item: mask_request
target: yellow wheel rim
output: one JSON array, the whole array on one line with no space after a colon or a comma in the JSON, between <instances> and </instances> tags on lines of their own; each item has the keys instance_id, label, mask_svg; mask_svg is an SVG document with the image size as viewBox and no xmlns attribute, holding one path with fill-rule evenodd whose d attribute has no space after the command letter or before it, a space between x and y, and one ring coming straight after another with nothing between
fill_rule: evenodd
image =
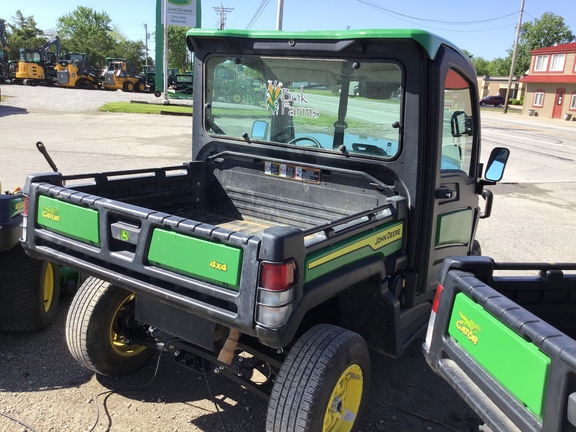
<instances>
[{"instance_id":1,"label":"yellow wheel rim","mask_svg":"<svg viewBox=\"0 0 576 432\"><path fill-rule=\"evenodd\" d=\"M242 98L240 94L234 94L232 98L233 102L237 103L241 102Z\"/></svg>"},{"instance_id":2,"label":"yellow wheel rim","mask_svg":"<svg viewBox=\"0 0 576 432\"><path fill-rule=\"evenodd\" d=\"M43 285L43 301L44 311L47 313L50 309L53 301L54 295L54 288L55 290L54 281L54 268L51 262L47 263L46 271L44 276Z\"/></svg>"},{"instance_id":3,"label":"yellow wheel rim","mask_svg":"<svg viewBox=\"0 0 576 432\"><path fill-rule=\"evenodd\" d=\"M118 355L126 357L136 356L145 350L145 346L134 344L127 344L125 335L121 332L119 323L123 318L126 311L126 305L135 300L135 294L131 294L120 304L113 315L110 325L110 329L109 333L110 343L113 349Z\"/></svg>"},{"instance_id":4,"label":"yellow wheel rim","mask_svg":"<svg viewBox=\"0 0 576 432\"><path fill-rule=\"evenodd\" d=\"M358 365L354 364L348 367L342 374L333 390L332 394L329 400L324 419L323 432L349 432L352 428L358 414L363 391L363 377L361 368Z\"/></svg>"}]
</instances>

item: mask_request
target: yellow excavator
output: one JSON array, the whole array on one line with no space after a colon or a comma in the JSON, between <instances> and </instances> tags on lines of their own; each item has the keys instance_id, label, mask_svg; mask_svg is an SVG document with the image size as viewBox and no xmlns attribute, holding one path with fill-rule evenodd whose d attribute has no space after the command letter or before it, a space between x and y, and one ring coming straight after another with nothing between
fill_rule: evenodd
<instances>
[{"instance_id":1,"label":"yellow excavator","mask_svg":"<svg viewBox=\"0 0 576 432\"><path fill-rule=\"evenodd\" d=\"M97 76L92 69L86 53L69 53L65 58L61 58L57 65L55 66L56 70L58 85L62 87L86 89L98 89L100 84Z\"/></svg>"},{"instance_id":2,"label":"yellow excavator","mask_svg":"<svg viewBox=\"0 0 576 432\"><path fill-rule=\"evenodd\" d=\"M20 48L19 54L13 82L19 84L32 85L32 86L40 84L48 85L52 85L56 83L56 70L55 68L59 61L60 55L60 38L57 36L47 42L38 49L34 49ZM51 46L55 46L55 52L50 51Z\"/></svg>"},{"instance_id":3,"label":"yellow excavator","mask_svg":"<svg viewBox=\"0 0 576 432\"><path fill-rule=\"evenodd\" d=\"M121 59L115 59L108 62L108 67L104 74L104 79L103 88L111 90L117 90L119 89L126 92L146 92L146 83L143 76L139 75L135 63Z\"/></svg>"}]
</instances>

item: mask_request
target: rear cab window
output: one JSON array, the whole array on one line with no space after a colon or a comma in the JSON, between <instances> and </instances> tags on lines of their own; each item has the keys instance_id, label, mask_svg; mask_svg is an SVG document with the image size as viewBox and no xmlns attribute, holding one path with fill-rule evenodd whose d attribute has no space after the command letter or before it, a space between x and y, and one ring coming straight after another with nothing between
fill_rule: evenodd
<instances>
[{"instance_id":1,"label":"rear cab window","mask_svg":"<svg viewBox=\"0 0 576 432\"><path fill-rule=\"evenodd\" d=\"M397 157L401 150L401 137L400 132L403 74L401 67L394 62L374 61L356 61L349 59L324 59L256 56L232 57L211 55L204 64L206 69L204 126L210 134L241 140L256 141L275 146L292 146L309 151L348 153L354 156L391 160Z\"/></svg>"}]
</instances>

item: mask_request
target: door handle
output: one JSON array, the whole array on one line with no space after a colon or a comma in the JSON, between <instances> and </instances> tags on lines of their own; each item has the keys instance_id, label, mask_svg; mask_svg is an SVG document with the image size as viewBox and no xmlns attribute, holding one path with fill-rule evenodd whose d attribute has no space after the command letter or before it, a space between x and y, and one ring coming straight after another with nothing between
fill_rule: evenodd
<instances>
[{"instance_id":1,"label":"door handle","mask_svg":"<svg viewBox=\"0 0 576 432\"><path fill-rule=\"evenodd\" d=\"M456 191L449 189L445 187L441 187L435 191L435 198L438 199L448 199L455 198L456 194Z\"/></svg>"}]
</instances>

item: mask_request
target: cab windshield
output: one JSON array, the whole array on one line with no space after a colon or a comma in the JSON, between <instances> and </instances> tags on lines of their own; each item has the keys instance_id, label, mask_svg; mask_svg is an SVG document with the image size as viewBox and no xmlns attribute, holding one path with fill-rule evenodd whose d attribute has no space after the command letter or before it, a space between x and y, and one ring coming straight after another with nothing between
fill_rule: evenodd
<instances>
[{"instance_id":1,"label":"cab windshield","mask_svg":"<svg viewBox=\"0 0 576 432\"><path fill-rule=\"evenodd\" d=\"M213 55L206 61L205 106L205 128L210 134L278 145L297 146L306 150L336 152L389 160L397 156L400 150L400 123L403 78L401 69L397 63L372 61L360 62L345 60L275 57L226 57Z\"/></svg>"}]
</instances>

